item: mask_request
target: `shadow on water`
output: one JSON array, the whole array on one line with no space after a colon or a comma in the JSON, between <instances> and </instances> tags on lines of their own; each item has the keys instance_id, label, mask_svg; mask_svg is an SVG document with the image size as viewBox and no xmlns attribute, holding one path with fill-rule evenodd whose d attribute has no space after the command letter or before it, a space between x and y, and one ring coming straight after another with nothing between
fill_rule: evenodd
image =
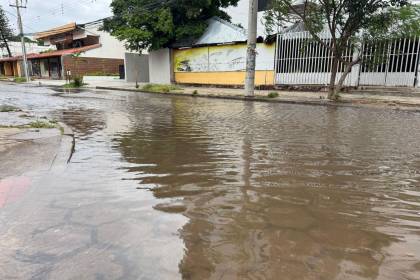
<instances>
[{"instance_id":1,"label":"shadow on water","mask_svg":"<svg viewBox=\"0 0 420 280\"><path fill-rule=\"evenodd\" d=\"M102 111L93 109L73 108L75 109L67 109L57 110L54 112L54 116L64 122L76 132L77 137L84 138L96 132L102 130L106 126L106 122L105 115Z\"/></svg>"}]
</instances>

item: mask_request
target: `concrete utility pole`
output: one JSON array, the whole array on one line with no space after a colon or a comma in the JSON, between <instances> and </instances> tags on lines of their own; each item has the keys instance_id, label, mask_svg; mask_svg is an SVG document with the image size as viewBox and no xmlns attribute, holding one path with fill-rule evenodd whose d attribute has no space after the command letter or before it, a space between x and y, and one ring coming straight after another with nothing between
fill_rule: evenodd
<instances>
[{"instance_id":1,"label":"concrete utility pole","mask_svg":"<svg viewBox=\"0 0 420 280\"><path fill-rule=\"evenodd\" d=\"M23 28L22 20L20 12L20 8L26 8L26 6L22 5L22 3L17 0L16 1L16 5L9 5L12 7L16 7L17 11L18 25L20 34L19 35L21 38L22 52L23 56L24 68L25 77L27 82L31 81L30 80L28 64L27 57Z\"/></svg>"},{"instance_id":2,"label":"concrete utility pole","mask_svg":"<svg viewBox=\"0 0 420 280\"><path fill-rule=\"evenodd\" d=\"M255 83L256 54L257 27L258 17L258 0L249 0L249 7L248 30L248 40L247 55L246 68L245 91L245 97L254 97Z\"/></svg>"}]
</instances>

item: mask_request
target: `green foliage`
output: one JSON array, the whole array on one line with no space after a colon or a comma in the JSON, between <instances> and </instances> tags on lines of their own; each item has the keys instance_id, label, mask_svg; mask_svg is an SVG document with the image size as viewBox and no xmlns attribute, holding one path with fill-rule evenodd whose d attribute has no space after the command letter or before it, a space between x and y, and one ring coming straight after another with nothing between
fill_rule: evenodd
<instances>
[{"instance_id":1,"label":"green foliage","mask_svg":"<svg viewBox=\"0 0 420 280\"><path fill-rule=\"evenodd\" d=\"M279 93L277 92L271 92L268 94L268 98L275 98L279 97Z\"/></svg>"},{"instance_id":2,"label":"green foliage","mask_svg":"<svg viewBox=\"0 0 420 280\"><path fill-rule=\"evenodd\" d=\"M164 0L113 0L111 5L114 16L110 19L106 20L104 24L104 29L120 40L125 41L128 48L135 51L154 50L167 47L172 43L179 40L193 39L201 35L205 30L207 26L207 20L214 16L218 16L229 21L230 17L220 8L225 8L231 5L236 5L239 0Z\"/></svg>"},{"instance_id":3,"label":"green foliage","mask_svg":"<svg viewBox=\"0 0 420 280\"><path fill-rule=\"evenodd\" d=\"M106 76L110 77L117 76L119 77L119 73L108 73L101 71L95 71L97 72L93 72L85 74L84 76Z\"/></svg>"},{"instance_id":4,"label":"green foliage","mask_svg":"<svg viewBox=\"0 0 420 280\"><path fill-rule=\"evenodd\" d=\"M63 85L63 88L67 88L69 89L76 88L80 88L87 84L83 82L83 76L75 76L70 83Z\"/></svg>"},{"instance_id":5,"label":"green foliage","mask_svg":"<svg viewBox=\"0 0 420 280\"><path fill-rule=\"evenodd\" d=\"M12 56L8 45L8 41L13 37L13 32L10 26L8 18L7 18L3 9L1 5L0 8L0 48L6 48L8 52L9 56Z\"/></svg>"},{"instance_id":6,"label":"green foliage","mask_svg":"<svg viewBox=\"0 0 420 280\"><path fill-rule=\"evenodd\" d=\"M17 77L12 80L16 83L23 83L27 81L25 77Z\"/></svg>"},{"instance_id":7,"label":"green foliage","mask_svg":"<svg viewBox=\"0 0 420 280\"><path fill-rule=\"evenodd\" d=\"M198 95L199 94L198 90L194 90L192 94L193 95Z\"/></svg>"},{"instance_id":8,"label":"green foliage","mask_svg":"<svg viewBox=\"0 0 420 280\"><path fill-rule=\"evenodd\" d=\"M76 88L77 87L82 87L84 85L83 81L83 77L81 76L77 76L73 78L73 82Z\"/></svg>"},{"instance_id":9,"label":"green foliage","mask_svg":"<svg viewBox=\"0 0 420 280\"><path fill-rule=\"evenodd\" d=\"M176 85L170 85L152 84L148 84L144 86L143 86L141 90L144 91L148 92L163 93L170 93L171 91L182 90L182 88Z\"/></svg>"},{"instance_id":10,"label":"green foliage","mask_svg":"<svg viewBox=\"0 0 420 280\"><path fill-rule=\"evenodd\" d=\"M32 122L26 127L33 128L39 128L37 129L48 128L46 129L56 128L57 126L57 124L56 123L45 120L38 120L33 122Z\"/></svg>"}]
</instances>

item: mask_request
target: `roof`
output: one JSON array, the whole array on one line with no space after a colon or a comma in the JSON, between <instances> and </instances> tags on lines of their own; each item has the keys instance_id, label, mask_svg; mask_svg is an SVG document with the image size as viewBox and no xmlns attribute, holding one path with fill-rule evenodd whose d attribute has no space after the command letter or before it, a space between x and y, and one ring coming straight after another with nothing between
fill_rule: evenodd
<instances>
[{"instance_id":1,"label":"roof","mask_svg":"<svg viewBox=\"0 0 420 280\"><path fill-rule=\"evenodd\" d=\"M208 26L206 30L203 35L199 38L192 38L177 42L172 45L173 48L193 47L205 45L225 44L243 42L247 42L247 35L246 30L242 28L224 20L218 17L214 17L208 20Z\"/></svg>"},{"instance_id":2,"label":"roof","mask_svg":"<svg viewBox=\"0 0 420 280\"><path fill-rule=\"evenodd\" d=\"M87 46L79 48L60 50L48 52L36 54L28 54L27 57L29 59L36 59L53 57L57 57L74 54L83 52L101 47L101 44L94 44L96 45ZM22 56L15 56L17 57L12 57L0 59L0 62L16 61L23 60Z\"/></svg>"},{"instance_id":3,"label":"roof","mask_svg":"<svg viewBox=\"0 0 420 280\"><path fill-rule=\"evenodd\" d=\"M74 22L61 26L45 31L41 32L35 34L35 39L40 39L49 37L60 34L76 30L77 26L75 22Z\"/></svg>"}]
</instances>

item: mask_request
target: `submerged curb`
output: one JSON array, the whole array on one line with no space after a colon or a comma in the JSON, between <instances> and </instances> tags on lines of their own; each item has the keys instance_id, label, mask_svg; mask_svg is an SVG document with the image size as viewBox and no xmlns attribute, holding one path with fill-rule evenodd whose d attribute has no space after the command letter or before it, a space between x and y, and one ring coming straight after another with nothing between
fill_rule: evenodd
<instances>
[{"instance_id":1,"label":"submerged curb","mask_svg":"<svg viewBox=\"0 0 420 280\"><path fill-rule=\"evenodd\" d=\"M62 137L60 147L51 165L51 170L55 170L64 169L65 167L70 161L75 150L75 138L73 130L65 124L59 121L58 125L60 129L62 132Z\"/></svg>"},{"instance_id":2,"label":"submerged curb","mask_svg":"<svg viewBox=\"0 0 420 280\"><path fill-rule=\"evenodd\" d=\"M372 99L365 99L343 100L337 102L321 99L319 101L309 100L302 100L280 99L261 97L257 96L252 98L241 96L220 95L202 94L195 95L193 94L168 92L170 93L160 92L154 92L135 89L120 88L116 87L97 86L96 89L103 90L125 91L128 92L145 93L174 96L188 97L205 98L232 100L252 102L277 103L284 104L306 105L317 106L342 107L379 107L378 105L386 109L416 112L420 112L420 105L401 101L402 102L394 101L388 101Z\"/></svg>"}]
</instances>

